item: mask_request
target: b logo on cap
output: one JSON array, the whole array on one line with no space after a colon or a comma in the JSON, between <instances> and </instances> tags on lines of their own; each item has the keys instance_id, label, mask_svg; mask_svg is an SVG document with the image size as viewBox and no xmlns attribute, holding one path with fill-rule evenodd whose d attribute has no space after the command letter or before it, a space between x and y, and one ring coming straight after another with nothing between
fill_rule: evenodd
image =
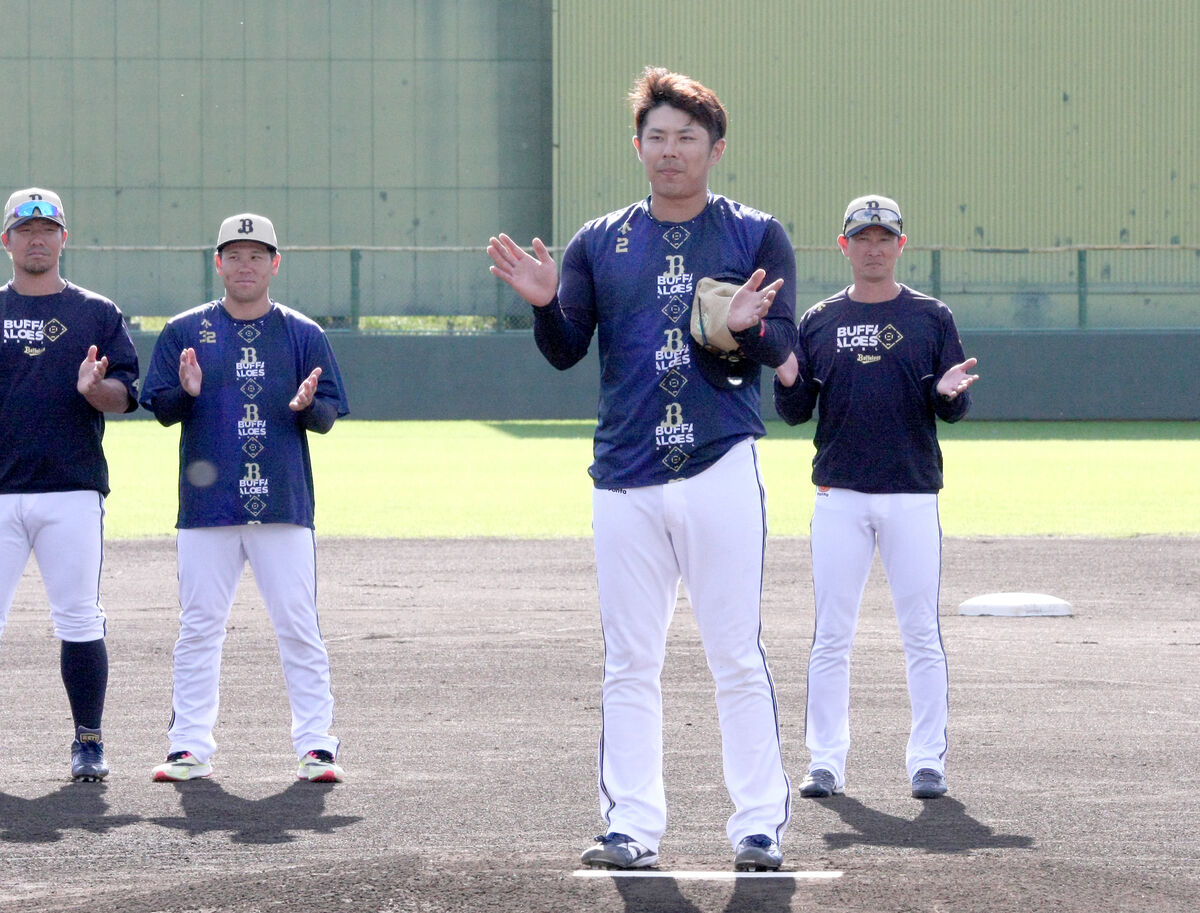
<instances>
[{"instance_id":1,"label":"b logo on cap","mask_svg":"<svg viewBox=\"0 0 1200 913\"><path fill-rule=\"evenodd\" d=\"M254 228L252 219L242 219L237 233L246 234L254 234Z\"/></svg>"}]
</instances>

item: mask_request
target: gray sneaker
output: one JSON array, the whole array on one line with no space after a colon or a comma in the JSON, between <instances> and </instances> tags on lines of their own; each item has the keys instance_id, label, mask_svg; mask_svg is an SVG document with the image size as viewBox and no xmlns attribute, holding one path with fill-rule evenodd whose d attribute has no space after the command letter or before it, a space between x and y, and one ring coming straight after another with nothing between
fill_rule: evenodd
<instances>
[{"instance_id":1,"label":"gray sneaker","mask_svg":"<svg viewBox=\"0 0 1200 913\"><path fill-rule=\"evenodd\" d=\"M799 793L802 798L828 798L836 794L844 794L844 789L837 786L834 774L829 770L822 768L816 768L807 775L801 784Z\"/></svg>"},{"instance_id":2,"label":"gray sneaker","mask_svg":"<svg viewBox=\"0 0 1200 913\"><path fill-rule=\"evenodd\" d=\"M581 862L585 865L602 868L621 869L642 868L654 865L659 861L657 853L625 834L611 832L594 838L596 845L588 848L581 854Z\"/></svg>"},{"instance_id":3,"label":"gray sneaker","mask_svg":"<svg viewBox=\"0 0 1200 913\"><path fill-rule=\"evenodd\" d=\"M912 797L920 799L931 799L938 798L946 794L948 790L945 778L940 772L929 768L922 768L915 773L912 779Z\"/></svg>"},{"instance_id":4,"label":"gray sneaker","mask_svg":"<svg viewBox=\"0 0 1200 913\"><path fill-rule=\"evenodd\" d=\"M72 755L71 772L73 778L78 781L95 782L103 780L110 772L105 759L101 731L77 725L75 738L71 750Z\"/></svg>"},{"instance_id":5,"label":"gray sneaker","mask_svg":"<svg viewBox=\"0 0 1200 913\"><path fill-rule=\"evenodd\" d=\"M765 834L747 836L737 846L734 862L734 869L740 871L775 871L782 865L783 857L781 849L777 842Z\"/></svg>"}]
</instances>

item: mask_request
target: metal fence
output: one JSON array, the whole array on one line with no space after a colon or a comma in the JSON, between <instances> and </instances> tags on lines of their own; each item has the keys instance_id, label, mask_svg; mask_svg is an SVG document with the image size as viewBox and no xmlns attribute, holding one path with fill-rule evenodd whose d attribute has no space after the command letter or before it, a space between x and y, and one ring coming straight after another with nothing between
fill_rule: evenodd
<instances>
[{"instance_id":1,"label":"metal fence","mask_svg":"<svg viewBox=\"0 0 1200 913\"><path fill-rule=\"evenodd\" d=\"M1183 245L1076 245L1040 248L1004 248L908 245L898 266L897 279L949 303L961 329L1074 330L1200 328L1200 244ZM284 247L285 260L271 294L330 327L362 332L483 333L527 330L531 324L529 307L486 270L490 261L481 246L346 246ZM118 246L72 246L64 256L64 273L78 283L113 297L133 322L153 327L172 314L222 294L221 282L214 269L212 247ZM850 282L848 265L834 246L797 246L797 312Z\"/></svg>"}]
</instances>

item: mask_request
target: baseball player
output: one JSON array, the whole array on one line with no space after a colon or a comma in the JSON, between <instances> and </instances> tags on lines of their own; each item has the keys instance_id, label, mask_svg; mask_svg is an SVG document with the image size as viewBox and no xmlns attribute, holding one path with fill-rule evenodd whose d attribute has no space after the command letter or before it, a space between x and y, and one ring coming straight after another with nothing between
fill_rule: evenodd
<instances>
[{"instance_id":1,"label":"baseball player","mask_svg":"<svg viewBox=\"0 0 1200 913\"><path fill-rule=\"evenodd\" d=\"M895 282L894 271L906 241L899 205L885 196L870 195L855 199L847 207L838 244L851 265L853 285L808 309L799 322L799 340L794 352L776 373L774 388L776 410L792 426L808 420L819 405L812 480L817 485L810 540L815 594L815 632L809 660L806 735L811 761L799 794L812 799L843 793L850 736L848 719L850 656L862 596L877 546L887 575L906 658L912 718L906 761L913 797L927 799L944 795L948 707L947 665L937 617L942 545L936 494L944 485L935 418L956 422L968 413L975 358L967 359L950 310L942 302Z\"/></svg>"},{"instance_id":2,"label":"baseball player","mask_svg":"<svg viewBox=\"0 0 1200 913\"><path fill-rule=\"evenodd\" d=\"M181 781L211 775L219 697L219 670L225 627L243 568L248 560L276 634L292 715L291 741L299 759L298 778L318 782L341 782L344 773L336 760L340 741L331 733L333 706L328 655L321 635L315 601L314 487L306 432L326 433L348 409L337 364L324 333L314 321L270 299L269 286L281 263L275 229L268 218L247 212L225 219L219 230L214 264L225 285L225 297L185 312L169 321L156 343L140 400L164 426L181 423L178 532L177 541L181 630L175 648L172 709L167 760L152 771L154 781Z\"/></svg>"},{"instance_id":3,"label":"baseball player","mask_svg":"<svg viewBox=\"0 0 1200 913\"><path fill-rule=\"evenodd\" d=\"M790 818L790 787L781 759L774 688L762 643L760 604L766 525L765 498L755 439L764 434L759 401L759 364L781 365L794 342L794 252L782 226L775 218L708 191L708 173L725 151L726 111L712 91L687 76L647 67L629 95L637 129L633 143L649 179L650 197L585 224L565 250L561 277L543 242L533 239L533 257L506 235L490 238L491 271L532 304L537 347L553 366L564 370L582 359L597 333L601 368L598 421L592 466L594 540L605 656L599 758L599 799L606 830L582 855L584 865L636 869L655 864L667 821L662 765L661 669L679 581L685 582L715 683L726 784L736 809L726 827L739 869L776 869L783 859L779 844ZM719 357L694 344L687 329L694 291L702 276L736 282L738 289L730 304L727 326L742 348L737 360Z\"/></svg>"},{"instance_id":4,"label":"baseball player","mask_svg":"<svg viewBox=\"0 0 1200 913\"><path fill-rule=\"evenodd\" d=\"M99 597L105 500L109 492L108 468L102 447L104 412L123 413L136 409L137 356L121 312L112 301L62 279L59 263L67 238L65 210L57 193L37 187L13 192L5 207L1 240L13 263L13 277L0 291L3 339L0 349L0 513L0 633L31 551L36 557L50 605L55 636L61 641L60 665L74 723L71 772L75 780L98 781L108 775L101 730L107 683L106 616Z\"/></svg>"}]
</instances>

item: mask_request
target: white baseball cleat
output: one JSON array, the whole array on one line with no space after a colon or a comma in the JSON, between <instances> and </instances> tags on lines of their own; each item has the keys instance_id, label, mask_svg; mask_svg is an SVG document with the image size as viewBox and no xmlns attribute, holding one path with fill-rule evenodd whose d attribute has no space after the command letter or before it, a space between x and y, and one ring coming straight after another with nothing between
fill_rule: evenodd
<instances>
[{"instance_id":1,"label":"white baseball cleat","mask_svg":"<svg viewBox=\"0 0 1200 913\"><path fill-rule=\"evenodd\" d=\"M152 780L159 782L179 782L193 779L210 777L213 771L210 763L201 761L188 751L179 751L168 754L166 762L155 767L152 772Z\"/></svg>"},{"instance_id":2,"label":"white baseball cleat","mask_svg":"<svg viewBox=\"0 0 1200 913\"><path fill-rule=\"evenodd\" d=\"M323 749L319 749L308 752L300 761L297 775L297 779L326 783L342 782L344 778L344 770L336 762L332 753Z\"/></svg>"}]
</instances>

